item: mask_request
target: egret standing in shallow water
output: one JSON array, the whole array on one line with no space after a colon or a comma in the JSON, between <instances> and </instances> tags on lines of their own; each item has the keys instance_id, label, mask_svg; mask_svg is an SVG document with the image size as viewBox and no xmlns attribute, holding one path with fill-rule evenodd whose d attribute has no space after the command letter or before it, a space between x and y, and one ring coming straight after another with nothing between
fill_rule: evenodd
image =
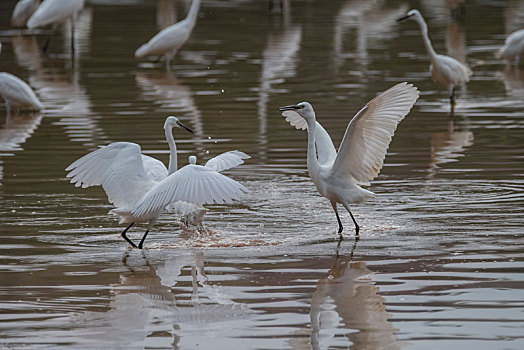
<instances>
[{"instance_id":1,"label":"egret standing in shallow water","mask_svg":"<svg viewBox=\"0 0 524 350\"><path fill-rule=\"evenodd\" d=\"M469 68L454 58L444 55L437 54L433 48L432 44L429 38L427 24L419 11L415 9L409 11L406 15L396 20L399 22L408 19L414 19L418 24L422 33L426 49L431 61L430 70L433 80L448 88L451 108L451 112L454 112L455 102L455 89L456 87L469 81L469 77L472 73Z\"/></svg>"},{"instance_id":2,"label":"egret standing in shallow water","mask_svg":"<svg viewBox=\"0 0 524 350\"><path fill-rule=\"evenodd\" d=\"M120 217L120 223L129 224L120 235L133 247L141 249L149 231L167 205L179 201L183 201L196 204L224 203L239 199L247 189L237 182L209 168L190 164L177 171L177 151L172 132L173 126L192 131L183 125L176 117L171 116L166 119L164 126L165 133L170 149L170 156L168 176L164 177L156 171L150 172L146 167L155 166L161 170L157 160L141 154L141 149L138 144L127 142L116 142L100 148L82 157L66 168L67 175L76 186L88 187L96 185L102 185L110 202L117 206L111 212ZM148 221L148 227L138 246L126 236L127 231L136 223L144 223ZM205 168L204 172L200 169L194 170L194 167ZM161 198L156 197L160 192Z\"/></svg>"},{"instance_id":3,"label":"egret standing in shallow water","mask_svg":"<svg viewBox=\"0 0 524 350\"><path fill-rule=\"evenodd\" d=\"M171 61L177 52L185 43L189 38L196 23L200 6L200 0L193 0L188 14L185 19L170 26L162 30L146 43L140 46L135 52L135 58L142 58L146 56L165 56L167 69L169 70Z\"/></svg>"},{"instance_id":4,"label":"egret standing in shallow water","mask_svg":"<svg viewBox=\"0 0 524 350\"><path fill-rule=\"evenodd\" d=\"M524 54L524 29L515 31L506 38L504 46L497 52L497 57L513 63L514 63L515 67L524 62L520 60Z\"/></svg>"},{"instance_id":5,"label":"egret standing in shallow water","mask_svg":"<svg viewBox=\"0 0 524 350\"><path fill-rule=\"evenodd\" d=\"M37 110L42 110L44 107L28 84L14 75L6 72L0 72L0 95L4 98L6 105L7 115L10 115L12 106L20 109Z\"/></svg>"},{"instance_id":6,"label":"egret standing in shallow water","mask_svg":"<svg viewBox=\"0 0 524 350\"><path fill-rule=\"evenodd\" d=\"M343 139L337 152L329 135L316 119L315 113L312 106L307 101L295 105L278 108L289 123L299 129L308 129L307 167L311 178L320 194L329 199L337 218L339 226L338 231L342 240L343 226L337 210L337 203L342 204L349 213L355 225L355 234L359 236L359 226L350 210L350 204L361 202L373 196L373 192L363 189L358 185L366 185L377 176L382 167L386 152L398 124L408 113L418 98L419 92L417 88L404 82L396 85L382 93L373 99L356 114L348 125Z\"/></svg>"},{"instance_id":7,"label":"egret standing in shallow water","mask_svg":"<svg viewBox=\"0 0 524 350\"><path fill-rule=\"evenodd\" d=\"M69 19L71 20L71 52L74 53L74 22L76 14L84 7L84 0L44 0L37 9L27 21L27 27L30 29L46 26L52 24L54 29L57 25ZM42 51L46 52L50 42L50 38L49 36L45 44Z\"/></svg>"}]
</instances>

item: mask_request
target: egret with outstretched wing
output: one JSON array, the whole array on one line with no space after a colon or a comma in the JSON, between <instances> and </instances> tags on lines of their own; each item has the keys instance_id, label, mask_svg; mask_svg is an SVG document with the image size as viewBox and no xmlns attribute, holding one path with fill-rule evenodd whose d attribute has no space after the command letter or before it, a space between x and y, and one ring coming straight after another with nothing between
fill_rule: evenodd
<instances>
[{"instance_id":1,"label":"egret with outstretched wing","mask_svg":"<svg viewBox=\"0 0 524 350\"><path fill-rule=\"evenodd\" d=\"M366 185L377 176L382 167L386 152L398 124L408 113L418 98L419 90L411 84L400 83L382 93L373 99L356 114L349 124L337 153L329 136L325 130L317 121L313 107L307 102L279 108L286 120L299 129L307 128L308 132L307 165L310 176L320 194L329 199L337 218L339 226L338 232L342 238L343 226L337 210L337 203L342 204L349 213L355 225L355 233L359 236L359 226L350 210L350 204L361 202L373 196L373 193L360 187L360 185Z\"/></svg>"}]
</instances>

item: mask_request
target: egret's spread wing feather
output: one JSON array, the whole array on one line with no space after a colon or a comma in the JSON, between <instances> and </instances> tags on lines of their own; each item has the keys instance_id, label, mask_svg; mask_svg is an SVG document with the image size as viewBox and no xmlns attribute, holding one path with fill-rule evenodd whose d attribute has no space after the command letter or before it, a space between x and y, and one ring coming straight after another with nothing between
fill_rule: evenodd
<instances>
[{"instance_id":1,"label":"egret's spread wing feather","mask_svg":"<svg viewBox=\"0 0 524 350\"><path fill-rule=\"evenodd\" d=\"M76 187L81 186L84 188L97 185L102 185L108 197L109 201L118 207L126 207L135 203L137 199L136 189L141 188L144 183L151 181L147 177L143 165L140 145L127 142L117 142L100 148L88 154L77 160L70 165L65 170L70 172L66 175Z\"/></svg>"},{"instance_id":2,"label":"egret's spread wing feather","mask_svg":"<svg viewBox=\"0 0 524 350\"><path fill-rule=\"evenodd\" d=\"M377 176L382 167L386 152L398 124L410 110L418 98L420 92L412 85L404 82L396 85L377 96L358 112L348 125L337 156L332 168L333 174L352 176L358 183L366 184Z\"/></svg>"},{"instance_id":3,"label":"egret's spread wing feather","mask_svg":"<svg viewBox=\"0 0 524 350\"><path fill-rule=\"evenodd\" d=\"M202 205L203 204L222 203L229 202L240 199L248 190L242 185L234 180L207 167L198 165L189 164L172 174L149 190L137 203L133 210L133 215L138 216L156 211L174 202L181 201Z\"/></svg>"},{"instance_id":4,"label":"egret's spread wing feather","mask_svg":"<svg viewBox=\"0 0 524 350\"><path fill-rule=\"evenodd\" d=\"M162 162L156 159L146 155L142 154L142 160L144 169L147 176L152 180L156 182L162 181L164 179L168 176L168 170Z\"/></svg>"},{"instance_id":5,"label":"egret's spread wing feather","mask_svg":"<svg viewBox=\"0 0 524 350\"><path fill-rule=\"evenodd\" d=\"M336 157L336 150L334 146L330 136L320 123L316 122L315 142L318 156L318 159L321 164L332 162ZM289 123L297 129L306 130L307 128L307 124L306 120L299 115L296 111L288 110L281 113Z\"/></svg>"},{"instance_id":6,"label":"egret's spread wing feather","mask_svg":"<svg viewBox=\"0 0 524 350\"><path fill-rule=\"evenodd\" d=\"M244 159L252 158L245 153L237 150L231 151L225 152L215 157L208 160L205 164L205 166L215 171L220 172L235 167L244 163Z\"/></svg>"}]
</instances>

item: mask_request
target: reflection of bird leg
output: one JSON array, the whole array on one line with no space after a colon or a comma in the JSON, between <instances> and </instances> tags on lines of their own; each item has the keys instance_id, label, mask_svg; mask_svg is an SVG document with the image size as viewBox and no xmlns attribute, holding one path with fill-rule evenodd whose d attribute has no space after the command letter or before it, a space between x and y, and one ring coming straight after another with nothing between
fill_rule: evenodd
<instances>
[{"instance_id":1,"label":"reflection of bird leg","mask_svg":"<svg viewBox=\"0 0 524 350\"><path fill-rule=\"evenodd\" d=\"M131 270L127 264L127 260L129 257L129 250L126 250L122 258L122 263Z\"/></svg>"},{"instance_id":2,"label":"reflection of bird leg","mask_svg":"<svg viewBox=\"0 0 524 350\"><path fill-rule=\"evenodd\" d=\"M51 35L53 35L51 34L49 35L48 35L46 40L42 48L42 52L45 54L46 54L50 44L51 39Z\"/></svg>"},{"instance_id":3,"label":"reflection of bird leg","mask_svg":"<svg viewBox=\"0 0 524 350\"><path fill-rule=\"evenodd\" d=\"M193 265L192 267L191 265L192 284L192 291L191 300L193 303L197 303L198 301L198 287L197 270L195 265Z\"/></svg>"},{"instance_id":4,"label":"reflection of bird leg","mask_svg":"<svg viewBox=\"0 0 524 350\"><path fill-rule=\"evenodd\" d=\"M451 87L450 92L450 97L451 113L454 113L455 103L456 105L455 98L455 87Z\"/></svg>"},{"instance_id":5,"label":"reflection of bird leg","mask_svg":"<svg viewBox=\"0 0 524 350\"><path fill-rule=\"evenodd\" d=\"M125 229L124 230L121 235L132 247L137 248L137 246L126 236L126 232L134 225L134 222L133 222Z\"/></svg>"},{"instance_id":6,"label":"reflection of bird leg","mask_svg":"<svg viewBox=\"0 0 524 350\"><path fill-rule=\"evenodd\" d=\"M71 44L70 42L71 48L71 58L73 61L74 57L75 48L74 41L75 27L74 25L76 17L76 15L75 14L71 20Z\"/></svg>"}]
</instances>

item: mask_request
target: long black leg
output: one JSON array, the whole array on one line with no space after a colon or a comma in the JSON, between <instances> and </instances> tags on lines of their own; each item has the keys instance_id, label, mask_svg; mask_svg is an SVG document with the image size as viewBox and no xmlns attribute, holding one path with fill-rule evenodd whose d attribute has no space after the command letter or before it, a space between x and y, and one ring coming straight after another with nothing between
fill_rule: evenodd
<instances>
[{"instance_id":1,"label":"long black leg","mask_svg":"<svg viewBox=\"0 0 524 350\"><path fill-rule=\"evenodd\" d=\"M122 236L132 247L137 248L137 246L126 236L126 232L134 225L134 222L133 222L122 232Z\"/></svg>"},{"instance_id":2,"label":"long black leg","mask_svg":"<svg viewBox=\"0 0 524 350\"><path fill-rule=\"evenodd\" d=\"M343 238L342 232L343 230L343 226L340 218L338 212L336 205L336 202L332 201L330 201L333 208L336 214L337 220L339 225L338 232L340 236L340 238Z\"/></svg>"},{"instance_id":3,"label":"long black leg","mask_svg":"<svg viewBox=\"0 0 524 350\"><path fill-rule=\"evenodd\" d=\"M349 205L345 203L342 203L345 208L349 213L354 223L355 227L355 235L358 236L359 236L359 232L360 228L355 219L353 215L350 210Z\"/></svg>"},{"instance_id":4,"label":"long black leg","mask_svg":"<svg viewBox=\"0 0 524 350\"><path fill-rule=\"evenodd\" d=\"M43 46L42 51L45 55L47 53L50 43L51 39L51 35L49 35L46 40Z\"/></svg>"},{"instance_id":5,"label":"long black leg","mask_svg":"<svg viewBox=\"0 0 524 350\"><path fill-rule=\"evenodd\" d=\"M143 247L144 242L148 234L149 230L147 230L141 240L138 246L139 249L142 249Z\"/></svg>"},{"instance_id":6,"label":"long black leg","mask_svg":"<svg viewBox=\"0 0 524 350\"><path fill-rule=\"evenodd\" d=\"M450 97L451 113L454 113L454 108L456 103L455 100L455 87L452 87Z\"/></svg>"},{"instance_id":7,"label":"long black leg","mask_svg":"<svg viewBox=\"0 0 524 350\"><path fill-rule=\"evenodd\" d=\"M358 236L359 236L359 232L360 228L355 219L353 215L349 209L348 208L348 212L349 212L352 219L354 223L355 227L355 235Z\"/></svg>"}]
</instances>

